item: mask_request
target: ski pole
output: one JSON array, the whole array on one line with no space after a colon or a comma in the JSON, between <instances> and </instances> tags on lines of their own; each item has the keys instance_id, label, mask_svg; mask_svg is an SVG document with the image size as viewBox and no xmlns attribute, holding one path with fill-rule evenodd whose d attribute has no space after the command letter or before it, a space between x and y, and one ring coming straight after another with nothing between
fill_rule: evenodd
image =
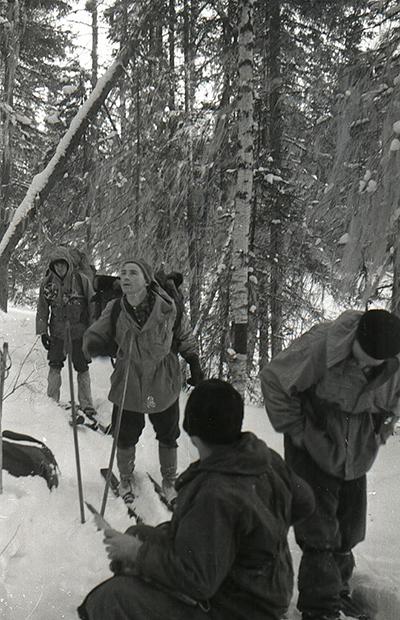
<instances>
[{"instance_id":1,"label":"ski pole","mask_svg":"<svg viewBox=\"0 0 400 620\"><path fill-rule=\"evenodd\" d=\"M2 477L3 459L2 429L2 412L3 402L4 386L6 367L6 361L8 354L8 343L5 342L3 345L3 353L0 352L0 494L4 493L3 492L3 481Z\"/></svg>"},{"instance_id":2,"label":"ski pole","mask_svg":"<svg viewBox=\"0 0 400 620\"><path fill-rule=\"evenodd\" d=\"M130 362L133 339L133 335L131 332L129 341L127 362L125 371L123 389L118 411L117 416L111 453L109 463L104 491L100 513L103 518L104 516L112 474L112 470L115 456L120 429L123 409L124 408L129 376Z\"/></svg>"},{"instance_id":3,"label":"ski pole","mask_svg":"<svg viewBox=\"0 0 400 620\"><path fill-rule=\"evenodd\" d=\"M83 494L82 478L81 473L80 458L78 441L77 420L74 392L72 361L72 343L70 325L69 319L66 323L67 355L69 379L72 416L72 422L76 464L77 474L78 490L80 510L81 519L81 523L85 523L84 503Z\"/></svg>"}]
</instances>

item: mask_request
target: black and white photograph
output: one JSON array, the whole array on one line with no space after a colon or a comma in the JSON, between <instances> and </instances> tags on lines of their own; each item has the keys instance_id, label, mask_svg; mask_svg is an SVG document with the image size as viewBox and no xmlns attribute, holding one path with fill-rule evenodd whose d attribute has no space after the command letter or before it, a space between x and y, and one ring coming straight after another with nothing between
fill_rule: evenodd
<instances>
[{"instance_id":1,"label":"black and white photograph","mask_svg":"<svg viewBox=\"0 0 400 620\"><path fill-rule=\"evenodd\" d=\"M400 620L400 0L0 0L0 620Z\"/></svg>"}]
</instances>

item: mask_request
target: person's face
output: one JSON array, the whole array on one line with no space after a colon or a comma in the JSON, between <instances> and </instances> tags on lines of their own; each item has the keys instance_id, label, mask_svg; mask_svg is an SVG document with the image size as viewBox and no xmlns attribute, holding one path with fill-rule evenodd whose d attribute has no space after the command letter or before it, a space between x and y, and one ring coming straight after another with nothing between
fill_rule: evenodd
<instances>
[{"instance_id":1,"label":"person's face","mask_svg":"<svg viewBox=\"0 0 400 620\"><path fill-rule=\"evenodd\" d=\"M352 349L352 353L358 364L362 369L366 369L371 367L375 367L383 364L384 360L379 360L372 357L365 353L357 339L355 339L353 343Z\"/></svg>"},{"instance_id":2,"label":"person's face","mask_svg":"<svg viewBox=\"0 0 400 620\"><path fill-rule=\"evenodd\" d=\"M136 294L142 291L146 288L146 281L143 273L141 269L137 264L133 263L127 263L122 266L120 276L121 286L123 293L128 294Z\"/></svg>"},{"instance_id":3,"label":"person's face","mask_svg":"<svg viewBox=\"0 0 400 620\"><path fill-rule=\"evenodd\" d=\"M54 263L54 270L59 277L62 278L65 276L68 270L68 264L63 260L59 260Z\"/></svg>"}]
</instances>

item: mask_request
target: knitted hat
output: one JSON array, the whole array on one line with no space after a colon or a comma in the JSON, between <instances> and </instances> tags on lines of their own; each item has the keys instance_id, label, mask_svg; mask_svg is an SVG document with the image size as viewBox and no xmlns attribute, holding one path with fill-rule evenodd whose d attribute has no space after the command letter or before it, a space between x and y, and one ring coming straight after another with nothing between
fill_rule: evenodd
<instances>
[{"instance_id":1,"label":"knitted hat","mask_svg":"<svg viewBox=\"0 0 400 620\"><path fill-rule=\"evenodd\" d=\"M124 260L121 265L121 267L125 265L126 264L131 263L135 264L140 267L141 270L144 276L145 280L147 284L154 280L154 274L152 269L148 263L142 259L141 258L137 259L129 259L131 258Z\"/></svg>"},{"instance_id":2,"label":"knitted hat","mask_svg":"<svg viewBox=\"0 0 400 620\"><path fill-rule=\"evenodd\" d=\"M361 316L356 333L356 338L364 352L371 357L378 360L384 360L395 356L400 353L400 319L395 315L383 309L374 309L366 312Z\"/></svg>"},{"instance_id":3,"label":"knitted hat","mask_svg":"<svg viewBox=\"0 0 400 620\"><path fill-rule=\"evenodd\" d=\"M196 436L209 444L229 444L234 442L240 437L244 410L243 400L240 394L228 383L218 379L211 379L202 382L192 391L186 404L183 425L184 430L191 436Z\"/></svg>"}]
</instances>

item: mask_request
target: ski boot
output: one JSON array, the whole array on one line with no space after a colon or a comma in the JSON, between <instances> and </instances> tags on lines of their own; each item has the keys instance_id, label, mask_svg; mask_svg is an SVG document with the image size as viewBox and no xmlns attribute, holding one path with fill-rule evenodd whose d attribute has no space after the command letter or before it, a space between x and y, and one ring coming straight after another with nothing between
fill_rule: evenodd
<instances>
[{"instance_id":1,"label":"ski boot","mask_svg":"<svg viewBox=\"0 0 400 620\"><path fill-rule=\"evenodd\" d=\"M133 504L135 498L134 491L134 480L132 476L128 478L121 478L118 489L118 492L120 496L128 506Z\"/></svg>"},{"instance_id":2,"label":"ski boot","mask_svg":"<svg viewBox=\"0 0 400 620\"><path fill-rule=\"evenodd\" d=\"M117 464L120 476L119 494L128 506L133 503L135 498L134 491L134 478L133 474L135 463L135 456L136 452L135 445L131 447L125 448L117 447Z\"/></svg>"},{"instance_id":3,"label":"ski boot","mask_svg":"<svg viewBox=\"0 0 400 620\"><path fill-rule=\"evenodd\" d=\"M162 479L162 492L169 505L172 505L177 496L175 488L175 482L177 478L177 448L167 446L163 444L159 443L159 456L160 468Z\"/></svg>"}]
</instances>

